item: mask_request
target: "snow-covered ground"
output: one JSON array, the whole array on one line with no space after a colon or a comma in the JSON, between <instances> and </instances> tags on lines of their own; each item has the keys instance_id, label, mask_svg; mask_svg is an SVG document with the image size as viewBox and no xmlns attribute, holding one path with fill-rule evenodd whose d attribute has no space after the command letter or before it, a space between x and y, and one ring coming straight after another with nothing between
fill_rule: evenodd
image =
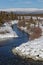
<instances>
[{"instance_id":1,"label":"snow-covered ground","mask_svg":"<svg viewBox=\"0 0 43 65\"><path fill-rule=\"evenodd\" d=\"M7 24L7 22L3 24L6 25L6 24L9 25L13 25L18 23L18 20L13 20L9 21ZM9 23L10 24L8 24L8 23Z\"/></svg>"},{"instance_id":2,"label":"snow-covered ground","mask_svg":"<svg viewBox=\"0 0 43 65\"><path fill-rule=\"evenodd\" d=\"M29 41L26 43L22 43L21 45L17 47L12 49L12 52L15 54L17 54L24 58L31 58L35 60L42 60L43 62L43 26L41 24L40 27L42 30L42 36L38 38L31 41Z\"/></svg>"},{"instance_id":3,"label":"snow-covered ground","mask_svg":"<svg viewBox=\"0 0 43 65\"><path fill-rule=\"evenodd\" d=\"M12 50L14 54L17 54L23 57L24 58L31 58L35 60L43 60L43 36L38 39L32 40L34 41L29 41L26 43L24 43L18 47L16 47L16 48Z\"/></svg>"},{"instance_id":4,"label":"snow-covered ground","mask_svg":"<svg viewBox=\"0 0 43 65\"><path fill-rule=\"evenodd\" d=\"M3 40L10 39L8 38L18 37L18 36L15 31L13 31L12 27L7 23L5 23L3 27L0 27L0 41ZM13 23L14 24L15 24L15 22ZM16 23L17 23L18 22L16 22ZM3 35L3 33L4 33L4 34ZM11 23L11 24L12 24L12 23Z\"/></svg>"},{"instance_id":5,"label":"snow-covered ground","mask_svg":"<svg viewBox=\"0 0 43 65\"><path fill-rule=\"evenodd\" d=\"M18 22L18 20L15 20L11 21L11 24L17 24Z\"/></svg>"}]
</instances>

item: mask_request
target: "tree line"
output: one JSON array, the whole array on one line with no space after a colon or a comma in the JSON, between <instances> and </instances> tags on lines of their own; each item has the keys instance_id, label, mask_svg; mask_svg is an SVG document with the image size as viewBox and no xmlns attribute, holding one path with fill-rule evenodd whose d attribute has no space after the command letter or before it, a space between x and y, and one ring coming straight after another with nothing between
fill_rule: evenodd
<instances>
[{"instance_id":1,"label":"tree line","mask_svg":"<svg viewBox=\"0 0 43 65\"><path fill-rule=\"evenodd\" d=\"M8 21L13 20L17 19L17 15L13 12L10 12L0 11L0 25L4 23L5 22L10 22Z\"/></svg>"}]
</instances>

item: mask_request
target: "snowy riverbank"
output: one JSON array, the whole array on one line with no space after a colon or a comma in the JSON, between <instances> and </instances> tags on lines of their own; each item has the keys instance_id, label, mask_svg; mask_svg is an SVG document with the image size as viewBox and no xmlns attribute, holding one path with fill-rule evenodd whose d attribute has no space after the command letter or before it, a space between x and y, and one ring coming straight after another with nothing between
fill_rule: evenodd
<instances>
[{"instance_id":1,"label":"snowy riverbank","mask_svg":"<svg viewBox=\"0 0 43 65\"><path fill-rule=\"evenodd\" d=\"M26 42L28 43L23 43L19 46L15 48L12 49L13 54L17 54L23 58L31 58L35 60L38 60L43 61L43 26L40 25L40 27L42 30L42 36L41 36L38 38L31 41Z\"/></svg>"},{"instance_id":2,"label":"snowy riverbank","mask_svg":"<svg viewBox=\"0 0 43 65\"><path fill-rule=\"evenodd\" d=\"M19 36L14 32L12 33L0 34L0 41L5 40L12 38L15 38Z\"/></svg>"},{"instance_id":3,"label":"snowy riverbank","mask_svg":"<svg viewBox=\"0 0 43 65\"><path fill-rule=\"evenodd\" d=\"M13 31L12 27L9 25L9 23L5 23L3 27L0 27L0 41L5 40L10 38L15 38L15 37L18 37L18 36L15 31ZM13 24L15 24L15 20ZM11 24L12 24L12 23Z\"/></svg>"},{"instance_id":4,"label":"snowy riverbank","mask_svg":"<svg viewBox=\"0 0 43 65\"><path fill-rule=\"evenodd\" d=\"M12 20L7 23L11 26L18 23L18 20ZM6 25L6 24L5 23L5 25Z\"/></svg>"},{"instance_id":5,"label":"snowy riverbank","mask_svg":"<svg viewBox=\"0 0 43 65\"><path fill-rule=\"evenodd\" d=\"M31 58L35 60L43 60L43 36L38 39L32 40L34 41L29 41L26 43L24 43L18 47L16 47L16 48L12 50L14 54L17 54L24 58Z\"/></svg>"}]
</instances>

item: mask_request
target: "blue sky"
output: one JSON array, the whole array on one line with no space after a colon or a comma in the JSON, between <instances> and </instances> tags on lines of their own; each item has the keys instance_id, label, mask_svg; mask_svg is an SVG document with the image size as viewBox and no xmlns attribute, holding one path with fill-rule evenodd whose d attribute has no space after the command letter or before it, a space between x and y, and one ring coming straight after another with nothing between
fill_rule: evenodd
<instances>
[{"instance_id":1,"label":"blue sky","mask_svg":"<svg viewBox=\"0 0 43 65\"><path fill-rule=\"evenodd\" d=\"M43 8L43 0L0 0L0 6L1 10L3 8Z\"/></svg>"}]
</instances>

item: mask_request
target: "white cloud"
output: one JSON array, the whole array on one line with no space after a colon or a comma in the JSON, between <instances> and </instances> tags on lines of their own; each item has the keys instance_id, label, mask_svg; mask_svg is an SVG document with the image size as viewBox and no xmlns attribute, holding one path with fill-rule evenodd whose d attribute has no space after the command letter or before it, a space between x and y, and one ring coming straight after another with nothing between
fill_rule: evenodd
<instances>
[{"instance_id":1,"label":"white cloud","mask_svg":"<svg viewBox=\"0 0 43 65\"><path fill-rule=\"evenodd\" d=\"M0 11L36 11L36 10L40 10L40 9L37 8L9 8L9 9L0 9ZM43 10L41 9L41 10Z\"/></svg>"}]
</instances>

